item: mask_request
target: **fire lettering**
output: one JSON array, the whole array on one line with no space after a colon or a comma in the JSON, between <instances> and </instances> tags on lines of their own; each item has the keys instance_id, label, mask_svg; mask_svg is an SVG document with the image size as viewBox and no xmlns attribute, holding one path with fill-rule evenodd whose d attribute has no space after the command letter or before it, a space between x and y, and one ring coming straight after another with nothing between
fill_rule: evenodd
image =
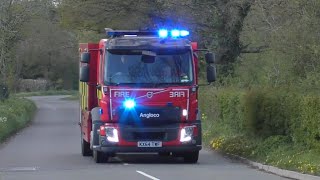
<instances>
[{"instance_id":1,"label":"fire lettering","mask_svg":"<svg viewBox=\"0 0 320 180\"><path fill-rule=\"evenodd\" d=\"M182 92L176 91L174 92L170 92L170 96L168 97L172 98L181 97L185 97L185 92L181 91Z\"/></svg>"}]
</instances>

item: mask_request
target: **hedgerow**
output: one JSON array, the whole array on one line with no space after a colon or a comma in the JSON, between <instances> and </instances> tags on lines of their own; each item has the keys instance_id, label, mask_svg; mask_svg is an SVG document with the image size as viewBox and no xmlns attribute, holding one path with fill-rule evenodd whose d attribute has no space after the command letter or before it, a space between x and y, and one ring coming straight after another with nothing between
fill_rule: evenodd
<instances>
[{"instance_id":1,"label":"hedgerow","mask_svg":"<svg viewBox=\"0 0 320 180\"><path fill-rule=\"evenodd\" d=\"M204 141L214 149L251 158L266 163L281 167L315 174L320 172L320 158L308 158L300 154L300 151L309 152L308 156L320 156L320 95L303 93L292 91L286 89L263 87L257 87L245 90L240 90L232 88L203 88L200 94L200 102L202 113L204 130L203 131ZM292 158L293 154L298 154L299 159Z\"/></svg>"}]
</instances>

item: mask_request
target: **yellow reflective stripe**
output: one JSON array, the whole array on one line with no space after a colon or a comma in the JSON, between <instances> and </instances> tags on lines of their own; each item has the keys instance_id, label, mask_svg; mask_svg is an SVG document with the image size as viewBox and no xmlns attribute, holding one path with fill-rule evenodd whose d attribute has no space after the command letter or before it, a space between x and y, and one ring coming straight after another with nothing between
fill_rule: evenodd
<instances>
[{"instance_id":1,"label":"yellow reflective stripe","mask_svg":"<svg viewBox=\"0 0 320 180\"><path fill-rule=\"evenodd\" d=\"M100 101L102 98L102 91L98 89L97 90L97 97Z\"/></svg>"},{"instance_id":2,"label":"yellow reflective stripe","mask_svg":"<svg viewBox=\"0 0 320 180\"><path fill-rule=\"evenodd\" d=\"M85 90L84 97L84 108L88 107L88 87L87 83L84 83L84 92Z\"/></svg>"},{"instance_id":3,"label":"yellow reflective stripe","mask_svg":"<svg viewBox=\"0 0 320 180\"><path fill-rule=\"evenodd\" d=\"M89 85L88 87L87 83L83 82L79 82L79 88L81 99L81 103L80 101L81 107L82 108L80 109L85 110L86 107L88 107L88 91Z\"/></svg>"}]
</instances>

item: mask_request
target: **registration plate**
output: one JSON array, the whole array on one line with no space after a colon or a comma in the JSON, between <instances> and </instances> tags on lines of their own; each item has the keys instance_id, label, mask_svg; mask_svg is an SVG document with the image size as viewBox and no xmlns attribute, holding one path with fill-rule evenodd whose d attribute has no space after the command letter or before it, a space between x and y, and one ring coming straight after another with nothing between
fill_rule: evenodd
<instances>
[{"instance_id":1,"label":"registration plate","mask_svg":"<svg viewBox=\"0 0 320 180\"><path fill-rule=\"evenodd\" d=\"M160 141L139 141L137 144L138 147L162 147L162 142Z\"/></svg>"}]
</instances>

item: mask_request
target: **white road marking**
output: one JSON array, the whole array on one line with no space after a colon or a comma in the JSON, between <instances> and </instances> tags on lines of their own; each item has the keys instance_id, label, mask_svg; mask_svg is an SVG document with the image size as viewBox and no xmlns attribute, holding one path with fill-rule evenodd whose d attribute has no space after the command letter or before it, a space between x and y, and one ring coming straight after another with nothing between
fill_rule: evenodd
<instances>
[{"instance_id":1,"label":"white road marking","mask_svg":"<svg viewBox=\"0 0 320 180\"><path fill-rule=\"evenodd\" d=\"M13 172L22 172L31 171L35 171L39 169L38 167L14 167L16 168L11 168L6 171Z\"/></svg>"},{"instance_id":2,"label":"white road marking","mask_svg":"<svg viewBox=\"0 0 320 180\"><path fill-rule=\"evenodd\" d=\"M128 163L124 163L123 165L130 165Z\"/></svg>"},{"instance_id":3,"label":"white road marking","mask_svg":"<svg viewBox=\"0 0 320 180\"><path fill-rule=\"evenodd\" d=\"M141 171L135 171L138 173L149 178L153 180L161 180L157 178L145 173Z\"/></svg>"}]
</instances>

